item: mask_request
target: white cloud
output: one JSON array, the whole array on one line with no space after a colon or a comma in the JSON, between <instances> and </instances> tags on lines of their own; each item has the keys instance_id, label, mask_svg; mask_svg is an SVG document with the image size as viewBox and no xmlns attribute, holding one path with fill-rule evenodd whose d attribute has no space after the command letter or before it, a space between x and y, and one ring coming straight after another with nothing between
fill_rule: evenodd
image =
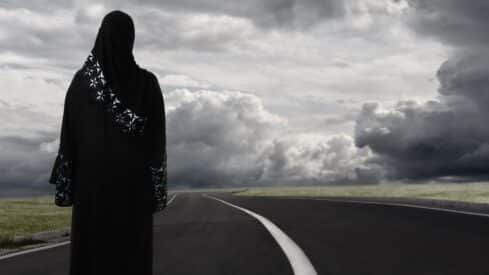
<instances>
[{"instance_id":1,"label":"white cloud","mask_svg":"<svg viewBox=\"0 0 489 275\"><path fill-rule=\"evenodd\" d=\"M170 87L192 88L201 88L205 89L210 88L211 85L207 82L194 79L186 75L174 74L167 74L169 75L164 75L159 81L160 85Z\"/></svg>"}]
</instances>

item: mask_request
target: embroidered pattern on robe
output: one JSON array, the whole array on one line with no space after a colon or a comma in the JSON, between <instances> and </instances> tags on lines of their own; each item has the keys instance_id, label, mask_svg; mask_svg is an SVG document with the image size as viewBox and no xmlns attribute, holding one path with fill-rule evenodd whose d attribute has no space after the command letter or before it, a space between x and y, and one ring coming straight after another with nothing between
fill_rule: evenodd
<instances>
[{"instance_id":1,"label":"embroidered pattern on robe","mask_svg":"<svg viewBox=\"0 0 489 275\"><path fill-rule=\"evenodd\" d=\"M55 184L56 188L55 199L55 204L59 206L71 206L73 203L72 178L72 161L68 159L61 153L56 156L55 165L53 172L53 174L50 179L50 184Z\"/></svg>"},{"instance_id":2,"label":"embroidered pattern on robe","mask_svg":"<svg viewBox=\"0 0 489 275\"><path fill-rule=\"evenodd\" d=\"M166 156L165 152L161 165L157 167L150 166L151 175L152 179L154 195L156 202L156 206L154 210L155 212L163 210L167 204L167 175Z\"/></svg>"},{"instance_id":3,"label":"embroidered pattern on robe","mask_svg":"<svg viewBox=\"0 0 489 275\"><path fill-rule=\"evenodd\" d=\"M124 106L119 98L110 87L108 87L103 71L98 61L94 55L90 53L86 60L82 69L84 75L88 81L88 85L91 90L90 96L93 101L101 103L109 114L110 113L113 120L123 132L133 136L142 135L148 117L138 115L130 109Z\"/></svg>"}]
</instances>

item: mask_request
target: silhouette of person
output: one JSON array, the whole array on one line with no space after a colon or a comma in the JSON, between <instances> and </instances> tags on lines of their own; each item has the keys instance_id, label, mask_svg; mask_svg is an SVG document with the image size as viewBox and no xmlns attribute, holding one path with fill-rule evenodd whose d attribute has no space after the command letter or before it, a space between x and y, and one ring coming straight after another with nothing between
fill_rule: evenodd
<instances>
[{"instance_id":1,"label":"silhouette of person","mask_svg":"<svg viewBox=\"0 0 489 275\"><path fill-rule=\"evenodd\" d=\"M59 149L51 172L50 183L56 186L55 204L63 207L72 206L70 261L70 275L111 274L126 275L152 275L153 251L153 214L164 210L167 202L166 141L164 99L156 76L151 72L138 66L132 53L135 36L134 22L129 15L121 11L112 11L103 17L93 48L80 69L76 72L66 93L61 128Z\"/></svg>"}]
</instances>

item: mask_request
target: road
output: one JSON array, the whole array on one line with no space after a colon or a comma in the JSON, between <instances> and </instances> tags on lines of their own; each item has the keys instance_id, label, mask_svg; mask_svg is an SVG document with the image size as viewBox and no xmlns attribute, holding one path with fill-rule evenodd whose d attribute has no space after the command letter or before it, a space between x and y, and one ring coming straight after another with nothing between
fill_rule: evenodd
<instances>
[{"instance_id":1,"label":"road","mask_svg":"<svg viewBox=\"0 0 489 275\"><path fill-rule=\"evenodd\" d=\"M286 197L245 197L224 193L196 193L179 193L165 210L154 215L154 274L262 274L266 275L309 274L396 274L436 275L440 274L475 275L489 275L489 217L417 208L387 205L354 203ZM69 244L0 260L0 274L17 275L41 274L48 275L66 275L68 270Z\"/></svg>"}]
</instances>

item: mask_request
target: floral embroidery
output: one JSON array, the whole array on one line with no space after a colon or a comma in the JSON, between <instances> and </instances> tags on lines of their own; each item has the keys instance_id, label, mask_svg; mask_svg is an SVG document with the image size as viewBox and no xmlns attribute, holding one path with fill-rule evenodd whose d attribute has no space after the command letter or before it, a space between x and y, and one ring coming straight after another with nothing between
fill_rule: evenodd
<instances>
[{"instance_id":1,"label":"floral embroidery","mask_svg":"<svg viewBox=\"0 0 489 275\"><path fill-rule=\"evenodd\" d=\"M167 202L167 175L166 160L165 156L163 160L159 167L155 167L151 166L149 167L151 172L153 187L154 193L154 197L156 201L156 206L155 211L159 211L163 210L166 206Z\"/></svg>"},{"instance_id":2,"label":"floral embroidery","mask_svg":"<svg viewBox=\"0 0 489 275\"><path fill-rule=\"evenodd\" d=\"M121 129L125 133L132 135L140 135L144 132L144 127L146 123L147 117L137 115L135 112L126 107L124 107L119 98L110 87L108 87L102 68L94 55L90 53L86 60L82 70L84 75L88 81L88 85L92 91L90 95L92 100L96 102L102 103L106 111L111 114L114 121Z\"/></svg>"},{"instance_id":3,"label":"floral embroidery","mask_svg":"<svg viewBox=\"0 0 489 275\"><path fill-rule=\"evenodd\" d=\"M55 161L55 165L52 176L49 182L56 185L55 204L59 206L71 206L73 203L72 180L72 161L67 159L63 154L58 154Z\"/></svg>"}]
</instances>

